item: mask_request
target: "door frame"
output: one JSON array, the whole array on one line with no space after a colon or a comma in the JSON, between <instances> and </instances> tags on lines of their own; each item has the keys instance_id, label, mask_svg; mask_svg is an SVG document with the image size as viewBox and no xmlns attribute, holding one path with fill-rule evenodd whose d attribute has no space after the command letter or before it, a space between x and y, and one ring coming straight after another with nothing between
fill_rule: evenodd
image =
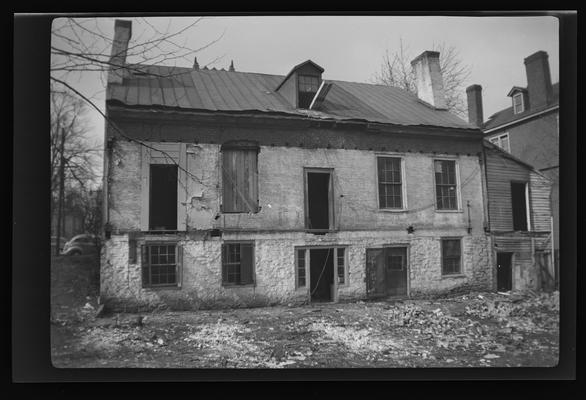
<instances>
[{"instance_id":1,"label":"door frame","mask_svg":"<svg viewBox=\"0 0 586 400\"><path fill-rule=\"evenodd\" d=\"M304 228L306 232L330 232L335 230L335 215L334 208L335 210L334 181L334 168L303 167L304 195ZM329 174L328 191L328 215L329 223L328 229L312 229L308 228L309 212L308 189L308 173L316 173Z\"/></svg>"},{"instance_id":2,"label":"door frame","mask_svg":"<svg viewBox=\"0 0 586 400\"><path fill-rule=\"evenodd\" d=\"M406 296L410 297L411 292L411 288L410 281L411 283L410 274L410 247L411 247L409 243L404 243L398 242L400 243L384 244L380 246L366 247L364 255L364 265L366 270L367 265L366 261L366 251L370 249L383 249L383 253L386 248L391 248L406 247L406 263L405 267L406 271L405 270L406 276L406 287L407 291ZM367 293L367 289L365 286L365 293ZM385 275L386 273L386 267L385 269ZM385 297L391 297L390 295ZM399 297L397 296L391 296L394 297Z\"/></svg>"},{"instance_id":3,"label":"door frame","mask_svg":"<svg viewBox=\"0 0 586 400\"><path fill-rule=\"evenodd\" d=\"M514 264L515 252L511 251L496 251L495 264L495 278L496 276L495 283L497 293L499 291L498 270L499 270L498 265L498 255L499 253L504 254L511 254L510 261L511 288L510 291L514 290L515 285L514 272Z\"/></svg>"},{"instance_id":4,"label":"door frame","mask_svg":"<svg viewBox=\"0 0 586 400\"><path fill-rule=\"evenodd\" d=\"M349 279L348 268L348 253L349 245L334 245L310 245L294 246L295 256L295 266L296 270L295 275L296 282L294 283L297 289L297 250L306 250L305 259L306 294L309 305L311 302L311 250L322 250L333 249L333 260L332 264L333 272L333 294L331 300L334 303L338 302L339 296L338 291L340 286L345 286L349 284L348 279ZM345 275L344 277L345 281L344 285L338 285L337 264L337 248L344 248L344 259Z\"/></svg>"}]
</instances>

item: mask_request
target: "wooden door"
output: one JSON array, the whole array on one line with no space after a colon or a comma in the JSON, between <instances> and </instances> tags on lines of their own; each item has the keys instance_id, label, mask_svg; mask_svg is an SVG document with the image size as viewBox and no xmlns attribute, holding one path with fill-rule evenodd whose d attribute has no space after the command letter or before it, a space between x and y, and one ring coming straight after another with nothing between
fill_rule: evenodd
<instances>
[{"instance_id":1,"label":"wooden door","mask_svg":"<svg viewBox=\"0 0 586 400\"><path fill-rule=\"evenodd\" d=\"M512 257L512 253L498 252L497 255L497 291L510 291L512 288L512 267L511 263Z\"/></svg>"},{"instance_id":2,"label":"wooden door","mask_svg":"<svg viewBox=\"0 0 586 400\"><path fill-rule=\"evenodd\" d=\"M384 249L366 249L366 281L367 297L372 298L384 296L386 293L384 260Z\"/></svg>"},{"instance_id":3,"label":"wooden door","mask_svg":"<svg viewBox=\"0 0 586 400\"><path fill-rule=\"evenodd\" d=\"M385 249L385 257L386 283L387 295L392 296L400 296L407 295L407 247L391 247Z\"/></svg>"}]
</instances>

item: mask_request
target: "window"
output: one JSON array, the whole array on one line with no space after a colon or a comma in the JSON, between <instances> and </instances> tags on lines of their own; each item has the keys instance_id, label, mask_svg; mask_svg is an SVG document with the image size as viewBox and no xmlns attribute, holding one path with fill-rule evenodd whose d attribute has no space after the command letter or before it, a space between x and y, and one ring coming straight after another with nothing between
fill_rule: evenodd
<instances>
[{"instance_id":1,"label":"window","mask_svg":"<svg viewBox=\"0 0 586 400\"><path fill-rule=\"evenodd\" d=\"M438 210L457 210L458 208L457 190L456 169L456 164L455 160L434 160L434 165L436 189L436 206Z\"/></svg>"},{"instance_id":2,"label":"window","mask_svg":"<svg viewBox=\"0 0 586 400\"><path fill-rule=\"evenodd\" d=\"M297 288L306 287L306 249L298 249L297 252Z\"/></svg>"},{"instance_id":3,"label":"window","mask_svg":"<svg viewBox=\"0 0 586 400\"><path fill-rule=\"evenodd\" d=\"M234 144L226 144L222 146L222 156L223 162L222 172L223 188L222 211L226 213L258 212L258 170L257 166L258 146L247 143L238 143Z\"/></svg>"},{"instance_id":4,"label":"window","mask_svg":"<svg viewBox=\"0 0 586 400\"><path fill-rule=\"evenodd\" d=\"M345 284L345 249L343 248L338 248L337 251L337 258L336 256L337 262L337 268L338 284L342 284L341 285Z\"/></svg>"},{"instance_id":5,"label":"window","mask_svg":"<svg viewBox=\"0 0 586 400\"><path fill-rule=\"evenodd\" d=\"M142 287L173 286L180 286L179 282L180 270L182 262L182 247L174 243L158 243L154 244L146 244L142 246Z\"/></svg>"},{"instance_id":6,"label":"window","mask_svg":"<svg viewBox=\"0 0 586 400\"><path fill-rule=\"evenodd\" d=\"M177 230L177 175L178 169L176 165L150 165L150 171L149 230L153 231L172 230Z\"/></svg>"},{"instance_id":7,"label":"window","mask_svg":"<svg viewBox=\"0 0 586 400\"><path fill-rule=\"evenodd\" d=\"M309 108L310 104L313 99L319 88L319 77L310 75L298 75L298 108Z\"/></svg>"},{"instance_id":8,"label":"window","mask_svg":"<svg viewBox=\"0 0 586 400\"><path fill-rule=\"evenodd\" d=\"M379 202L379 208L383 209L387 208L392 209L403 209L402 192L402 183L401 160L400 158L390 157L377 157L378 184Z\"/></svg>"},{"instance_id":9,"label":"window","mask_svg":"<svg viewBox=\"0 0 586 400\"><path fill-rule=\"evenodd\" d=\"M442 275L459 274L461 273L461 239L442 239Z\"/></svg>"},{"instance_id":10,"label":"window","mask_svg":"<svg viewBox=\"0 0 586 400\"><path fill-rule=\"evenodd\" d=\"M321 234L334 229L333 178L333 170L329 169L309 168L304 169L305 177L305 223L306 229L317 234Z\"/></svg>"},{"instance_id":11,"label":"window","mask_svg":"<svg viewBox=\"0 0 586 400\"><path fill-rule=\"evenodd\" d=\"M511 182L511 198L512 206L513 226L513 230L518 231L528 231L527 204L527 200L526 193L527 187L526 183Z\"/></svg>"},{"instance_id":12,"label":"window","mask_svg":"<svg viewBox=\"0 0 586 400\"><path fill-rule=\"evenodd\" d=\"M242 242L240 243L226 243L222 245L222 281L223 285L246 285L254 283L254 256L253 243Z\"/></svg>"},{"instance_id":13,"label":"window","mask_svg":"<svg viewBox=\"0 0 586 400\"><path fill-rule=\"evenodd\" d=\"M506 133L505 134L493 137L489 139L491 143L495 144L497 146L503 150L510 152L509 135L510 134Z\"/></svg>"},{"instance_id":14,"label":"window","mask_svg":"<svg viewBox=\"0 0 586 400\"><path fill-rule=\"evenodd\" d=\"M513 96L513 100L514 114L518 114L524 111L523 95L522 93L518 93L514 95Z\"/></svg>"}]
</instances>

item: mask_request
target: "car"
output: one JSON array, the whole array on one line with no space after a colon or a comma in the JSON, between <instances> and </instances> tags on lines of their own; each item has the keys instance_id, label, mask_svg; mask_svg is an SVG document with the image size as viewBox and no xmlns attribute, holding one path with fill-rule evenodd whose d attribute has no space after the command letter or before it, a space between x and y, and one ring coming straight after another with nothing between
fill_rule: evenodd
<instances>
[{"instance_id":1,"label":"car","mask_svg":"<svg viewBox=\"0 0 586 400\"><path fill-rule=\"evenodd\" d=\"M55 254L55 249L57 245L57 240L58 236L51 236L51 254ZM64 237L60 237L59 244L59 254L61 253L63 249L65 244L68 240Z\"/></svg>"},{"instance_id":2,"label":"car","mask_svg":"<svg viewBox=\"0 0 586 400\"><path fill-rule=\"evenodd\" d=\"M81 234L75 236L65 244L63 248L62 255L82 255L93 254L98 252L100 247L100 239L98 236L90 234Z\"/></svg>"}]
</instances>

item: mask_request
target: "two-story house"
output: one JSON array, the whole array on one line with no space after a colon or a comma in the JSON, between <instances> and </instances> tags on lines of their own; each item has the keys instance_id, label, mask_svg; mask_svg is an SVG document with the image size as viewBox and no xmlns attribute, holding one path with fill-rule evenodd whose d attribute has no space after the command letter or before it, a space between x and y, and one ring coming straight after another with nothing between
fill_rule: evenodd
<instances>
[{"instance_id":1,"label":"two-story house","mask_svg":"<svg viewBox=\"0 0 586 400\"><path fill-rule=\"evenodd\" d=\"M507 95L511 98L511 105L489 117L487 121L483 121L482 98L482 90L480 85L473 85L467 88L469 108L469 121L483 130L488 141L504 150L523 162L530 165L551 181L551 190L549 198L552 215L549 231L553 232L548 246L555 248L555 271L559 265L559 103L559 82L552 85L548 57L545 51L539 51L524 59L527 83L526 87L514 86Z\"/></svg>"},{"instance_id":2,"label":"two-story house","mask_svg":"<svg viewBox=\"0 0 586 400\"><path fill-rule=\"evenodd\" d=\"M205 307L272 304L283 302L313 302L442 291L457 287L496 288L496 270L492 266L490 236L485 231L486 224L482 131L446 111L438 52L425 52L412 61L418 78L418 97L394 87L324 79L324 68L309 60L293 67L285 76L201 68L196 63L190 68L127 64L125 55L132 28L128 21L117 21L108 82L104 180L105 239L101 259L101 300L113 307L151 307L159 304Z\"/></svg>"}]
</instances>

